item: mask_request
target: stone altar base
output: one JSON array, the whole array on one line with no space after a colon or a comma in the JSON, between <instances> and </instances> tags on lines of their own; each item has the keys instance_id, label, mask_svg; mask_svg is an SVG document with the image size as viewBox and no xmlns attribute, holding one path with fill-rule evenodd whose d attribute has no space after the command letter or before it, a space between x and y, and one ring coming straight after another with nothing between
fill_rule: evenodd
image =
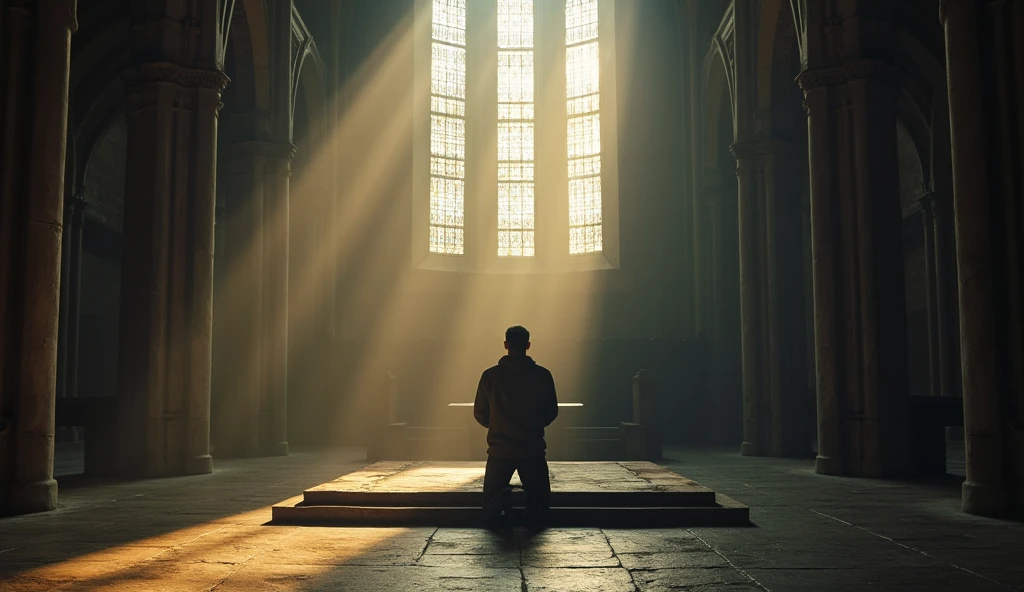
<instances>
[{"instance_id":1,"label":"stone altar base","mask_svg":"<svg viewBox=\"0 0 1024 592\"><path fill-rule=\"evenodd\" d=\"M301 498L273 506L273 523L355 526L482 526L482 509L483 462L383 461L307 490ZM552 488L551 526L583 526L621 528L749 525L749 507L651 462L549 462ZM522 509L525 499L517 478L513 477L513 507Z\"/></svg>"}]
</instances>

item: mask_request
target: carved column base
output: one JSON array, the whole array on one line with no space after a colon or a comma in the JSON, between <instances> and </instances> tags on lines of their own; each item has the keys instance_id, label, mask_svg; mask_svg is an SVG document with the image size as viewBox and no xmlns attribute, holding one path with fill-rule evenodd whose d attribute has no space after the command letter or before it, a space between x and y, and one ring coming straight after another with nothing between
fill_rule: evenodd
<instances>
[{"instance_id":1,"label":"carved column base","mask_svg":"<svg viewBox=\"0 0 1024 592\"><path fill-rule=\"evenodd\" d=\"M53 478L42 482L16 484L9 489L8 505L9 511L14 514L26 514L53 510L57 508L58 483Z\"/></svg>"},{"instance_id":2,"label":"carved column base","mask_svg":"<svg viewBox=\"0 0 1024 592\"><path fill-rule=\"evenodd\" d=\"M815 472L819 474L830 475L843 475L844 473L841 459L832 457L818 455L815 459Z\"/></svg>"},{"instance_id":3,"label":"carved column base","mask_svg":"<svg viewBox=\"0 0 1024 592\"><path fill-rule=\"evenodd\" d=\"M762 449L757 443L744 441L741 445L741 455L744 456L767 456Z\"/></svg>"},{"instance_id":4,"label":"carved column base","mask_svg":"<svg viewBox=\"0 0 1024 592\"><path fill-rule=\"evenodd\" d=\"M193 475L208 474L213 472L213 459L211 455L208 454L191 458L186 462L185 473L189 475Z\"/></svg>"},{"instance_id":5,"label":"carved column base","mask_svg":"<svg viewBox=\"0 0 1024 592\"><path fill-rule=\"evenodd\" d=\"M965 481L962 485L962 500L961 509L966 513L983 516L996 517L1005 516L1009 510L1010 492L1005 485L996 485L982 484Z\"/></svg>"}]
</instances>

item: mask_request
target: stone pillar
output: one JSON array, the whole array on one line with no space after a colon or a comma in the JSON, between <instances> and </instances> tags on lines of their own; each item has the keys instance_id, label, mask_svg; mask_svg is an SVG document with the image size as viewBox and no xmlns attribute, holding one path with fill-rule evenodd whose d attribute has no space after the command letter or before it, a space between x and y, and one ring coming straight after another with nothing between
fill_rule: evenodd
<instances>
[{"instance_id":1,"label":"stone pillar","mask_svg":"<svg viewBox=\"0 0 1024 592\"><path fill-rule=\"evenodd\" d=\"M120 325L119 397L121 432L119 472L126 475L155 476L209 473L212 469L209 442L211 372L213 255L217 130L220 95L228 79L219 70L193 69L166 62L149 62L134 67L124 74L129 96L128 123L128 154L124 222Z\"/></svg>"},{"instance_id":2,"label":"stone pillar","mask_svg":"<svg viewBox=\"0 0 1024 592\"><path fill-rule=\"evenodd\" d=\"M891 256L901 251L902 240L895 136L895 107L900 73L883 62L853 59L839 66L806 70L798 77L808 114L814 283L819 447L816 470L821 473L881 477L905 472L909 453L907 430L908 421L906 327L901 258Z\"/></svg>"},{"instance_id":3,"label":"stone pillar","mask_svg":"<svg viewBox=\"0 0 1024 592\"><path fill-rule=\"evenodd\" d=\"M706 252L710 275L708 295L711 317L708 326L710 341L710 362L707 369L708 377L707 402L701 412L726 423L733 423L742 413L740 358L739 297L736 221L737 215L735 185L730 186L718 171L705 170L705 180L698 197L708 238ZM713 443L735 442L736 433L725 430L704 434L704 440Z\"/></svg>"},{"instance_id":4,"label":"stone pillar","mask_svg":"<svg viewBox=\"0 0 1024 592\"><path fill-rule=\"evenodd\" d=\"M69 286L67 347L66 388L64 396L71 397L77 397L79 393L78 386L80 339L81 269L85 215L88 205L85 201L76 198L71 201L70 212L71 229L68 234L70 241L69 248L70 252L69 273L66 280Z\"/></svg>"},{"instance_id":5,"label":"stone pillar","mask_svg":"<svg viewBox=\"0 0 1024 592\"><path fill-rule=\"evenodd\" d=\"M937 261L937 254L935 236L934 194L927 192L919 200L924 241L925 259L926 311L928 319L927 331L928 339L929 369L929 395L938 397L941 393L941 369L939 355L940 350L939 337L939 316L937 308L937 300L940 289L937 283L936 265Z\"/></svg>"},{"instance_id":6,"label":"stone pillar","mask_svg":"<svg viewBox=\"0 0 1024 592\"><path fill-rule=\"evenodd\" d=\"M1010 492L1004 473L1003 411L996 365L998 357L996 336L991 189L987 172L989 164L986 111L988 107L983 101L981 73L978 66L988 58L981 50L979 35L979 2L947 1L942 4L941 14L945 32L947 73L951 129L955 219L958 271L962 377L965 427L966 479L962 487L962 507L965 512L986 515L1000 515L1008 509Z\"/></svg>"},{"instance_id":7,"label":"stone pillar","mask_svg":"<svg viewBox=\"0 0 1024 592\"><path fill-rule=\"evenodd\" d=\"M226 408L221 437L227 455L252 456L287 453L286 425L287 417L287 236L287 189L289 164L294 152L294 146L267 141L246 141L226 147L223 185L226 197L225 220L225 277L220 295L218 357L221 362L218 372Z\"/></svg>"},{"instance_id":8,"label":"stone pillar","mask_svg":"<svg viewBox=\"0 0 1024 592\"><path fill-rule=\"evenodd\" d=\"M77 196L65 201L62 240L61 287L60 315L58 333L57 398L72 398L77 396L77 371L79 323L82 234L84 222L84 211L89 205ZM78 441L77 427L60 427L57 432L60 440Z\"/></svg>"},{"instance_id":9,"label":"stone pillar","mask_svg":"<svg viewBox=\"0 0 1024 592\"><path fill-rule=\"evenodd\" d=\"M63 398L67 396L66 377L68 345L68 321L70 290L70 282L67 281L70 276L71 258L71 243L70 234L73 218L71 210L73 199L69 199L64 202L64 212L61 242L62 246L61 268L60 313L58 328L58 349L56 391L57 398ZM63 429L58 429L58 441L64 437Z\"/></svg>"},{"instance_id":10,"label":"stone pillar","mask_svg":"<svg viewBox=\"0 0 1024 592\"><path fill-rule=\"evenodd\" d=\"M260 410L264 396L263 375L263 272L263 222L264 168L260 154L262 144L245 142L225 147L221 183L225 196L225 211L222 273L216 312L218 334L216 343L218 387L223 409L217 435L218 448L225 456L258 456L260 452Z\"/></svg>"},{"instance_id":11,"label":"stone pillar","mask_svg":"<svg viewBox=\"0 0 1024 592\"><path fill-rule=\"evenodd\" d=\"M765 186L765 218L768 276L767 284L769 349L767 357L771 374L770 397L772 408L772 440L770 451L774 456L805 457L811 452L810 424L811 408L806 386L807 369L806 346L803 242L801 200L807 177L806 167L807 157L805 147L781 142L769 142L763 158L766 175Z\"/></svg>"},{"instance_id":12,"label":"stone pillar","mask_svg":"<svg viewBox=\"0 0 1024 592\"><path fill-rule=\"evenodd\" d=\"M842 447L840 430L839 337L836 317L839 311L837 266L840 246L833 231L838 219L838 212L834 200L827 198L831 188L831 163L826 159L811 160L809 177L811 199L810 216L812 263L813 322L814 330L818 451L815 461L816 472L837 475L842 473ZM810 155L831 150L829 138L829 89L824 86L805 86L805 106L808 118L808 151Z\"/></svg>"},{"instance_id":13,"label":"stone pillar","mask_svg":"<svg viewBox=\"0 0 1024 592\"><path fill-rule=\"evenodd\" d=\"M58 396L73 398L78 396L78 390L80 338L81 270L82 248L85 214L88 204L79 198L73 198L66 209L68 215L65 222L69 227L64 234L68 241L62 250L68 253L66 271L66 275L62 274L62 292L66 285L66 314L64 340L61 348L64 355L64 365L62 374L64 382L64 392L58 392ZM79 441L78 427L70 427L68 435L72 441Z\"/></svg>"},{"instance_id":14,"label":"stone pillar","mask_svg":"<svg viewBox=\"0 0 1024 592\"><path fill-rule=\"evenodd\" d=\"M762 357L765 336L762 331L764 313L761 300L763 267L762 260L763 250L759 230L759 208L760 200L757 194L756 169L753 158L737 155L739 242L742 389L743 397L743 441L741 447L741 455L761 455L766 453L767 426L765 392L767 378Z\"/></svg>"},{"instance_id":15,"label":"stone pillar","mask_svg":"<svg viewBox=\"0 0 1024 592\"><path fill-rule=\"evenodd\" d=\"M287 436L288 362L288 309L290 218L290 169L295 150L292 141L293 98L295 80L291 21L294 8L294 0L275 0L271 3L273 16L271 77L273 90L273 137L277 147L277 153L268 163L272 190L264 196L264 295L263 299L264 319L265 386L268 399L270 418L268 437L263 446L273 455L287 455L289 451Z\"/></svg>"},{"instance_id":16,"label":"stone pillar","mask_svg":"<svg viewBox=\"0 0 1024 592\"><path fill-rule=\"evenodd\" d=\"M289 183L291 158L294 154L294 147L289 144L275 146L278 152L268 160L270 191L264 194L263 281L263 327L265 332L263 338L266 399L264 410L269 416L269 429L266 433L270 439L263 444L268 453L274 455L287 455L289 451L287 436L288 347L289 225Z\"/></svg>"},{"instance_id":17,"label":"stone pillar","mask_svg":"<svg viewBox=\"0 0 1024 592\"><path fill-rule=\"evenodd\" d=\"M22 215L11 222L22 226L22 247L17 250L24 257L19 278L14 278L12 268L8 273L6 290L20 288L18 333L5 338L16 350L7 353L2 380L16 388L17 403L13 423L13 445L3 452L13 449L13 474L6 477L11 485L6 497L7 510L16 514L55 509L57 504L57 484L53 477L54 425L60 281L65 156L66 150L71 37L77 26L75 0L55 1L36 3L34 19L29 20L28 6L13 6L11 14L18 22L12 23L17 35L31 35L26 23L35 22L30 81L21 88L16 84L13 91L22 90L26 97L18 117L28 117L27 132L21 146L31 145L26 171L4 170L4 176L27 175L14 183L24 183ZM3 200L16 200L18 196L10 193ZM12 58L26 59L16 51ZM15 210L5 207L5 214Z\"/></svg>"},{"instance_id":18,"label":"stone pillar","mask_svg":"<svg viewBox=\"0 0 1024 592\"><path fill-rule=\"evenodd\" d=\"M936 335L938 368L938 395L948 397L959 397L959 338L958 331L955 250L952 221L953 217L952 201L948 195L942 195L933 192L931 195L933 224L935 303L937 331Z\"/></svg>"},{"instance_id":19,"label":"stone pillar","mask_svg":"<svg viewBox=\"0 0 1024 592\"><path fill-rule=\"evenodd\" d=\"M736 143L732 148L738 162L740 219L741 308L745 421L744 454L784 456L801 456L809 452L809 431L805 425L808 407L805 403L806 385L802 242L800 201L801 191L791 180L803 178L803 147L777 142Z\"/></svg>"}]
</instances>

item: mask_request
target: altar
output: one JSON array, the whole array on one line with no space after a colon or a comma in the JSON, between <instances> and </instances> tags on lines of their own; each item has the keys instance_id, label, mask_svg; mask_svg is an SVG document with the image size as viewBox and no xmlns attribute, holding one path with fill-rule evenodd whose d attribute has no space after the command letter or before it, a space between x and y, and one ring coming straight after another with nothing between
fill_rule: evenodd
<instances>
[{"instance_id":1,"label":"altar","mask_svg":"<svg viewBox=\"0 0 1024 592\"><path fill-rule=\"evenodd\" d=\"M656 428L657 424L654 390L643 370L633 376L632 400L633 416L612 426L581 426L578 421L585 403L572 401L558 403L559 417L545 431L548 459L588 461L609 460L658 460L661 455L660 438ZM376 431L367 451L369 460L422 460L469 461L486 459L486 430L474 419L472 402L448 402L445 410L458 415L443 425L412 425L399 421L400 415L397 376L388 372L380 430Z\"/></svg>"}]
</instances>

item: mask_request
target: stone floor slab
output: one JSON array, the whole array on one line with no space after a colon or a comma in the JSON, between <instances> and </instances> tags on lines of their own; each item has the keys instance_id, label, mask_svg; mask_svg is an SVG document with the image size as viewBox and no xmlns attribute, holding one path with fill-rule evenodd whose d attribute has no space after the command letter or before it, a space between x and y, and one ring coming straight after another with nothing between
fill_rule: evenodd
<instances>
[{"instance_id":1,"label":"stone floor slab","mask_svg":"<svg viewBox=\"0 0 1024 592\"><path fill-rule=\"evenodd\" d=\"M563 568L533 568L525 567L523 572L527 589L531 592L635 592L636 586L627 570L620 568L597 568L593 569Z\"/></svg>"},{"instance_id":2,"label":"stone floor slab","mask_svg":"<svg viewBox=\"0 0 1024 592\"><path fill-rule=\"evenodd\" d=\"M737 570L727 567L718 568L669 568L650 571L633 571L632 576L641 592L656 592L684 589L688 590L697 589L702 590L711 587L721 587L726 586L749 587L760 590L749 578Z\"/></svg>"},{"instance_id":3,"label":"stone floor slab","mask_svg":"<svg viewBox=\"0 0 1024 592\"><path fill-rule=\"evenodd\" d=\"M902 483L815 475L812 461L740 457L734 450L669 450L665 464L722 494L760 502L751 511L756 526L744 528L634 529L559 528L532 535L522 531L500 536L475 528L375 528L268 525L271 505L313 486L367 466L359 454L336 451L299 452L288 458L219 461L212 475L144 481L61 483L61 508L54 512L0 519L0 590L18 592L70 590L150 591L155 590L278 591L345 590L360 591L523 590L524 578L529 591L674 590L728 592L826 590L1024 590L1024 524L969 516L959 512L959 483Z\"/></svg>"}]
</instances>

